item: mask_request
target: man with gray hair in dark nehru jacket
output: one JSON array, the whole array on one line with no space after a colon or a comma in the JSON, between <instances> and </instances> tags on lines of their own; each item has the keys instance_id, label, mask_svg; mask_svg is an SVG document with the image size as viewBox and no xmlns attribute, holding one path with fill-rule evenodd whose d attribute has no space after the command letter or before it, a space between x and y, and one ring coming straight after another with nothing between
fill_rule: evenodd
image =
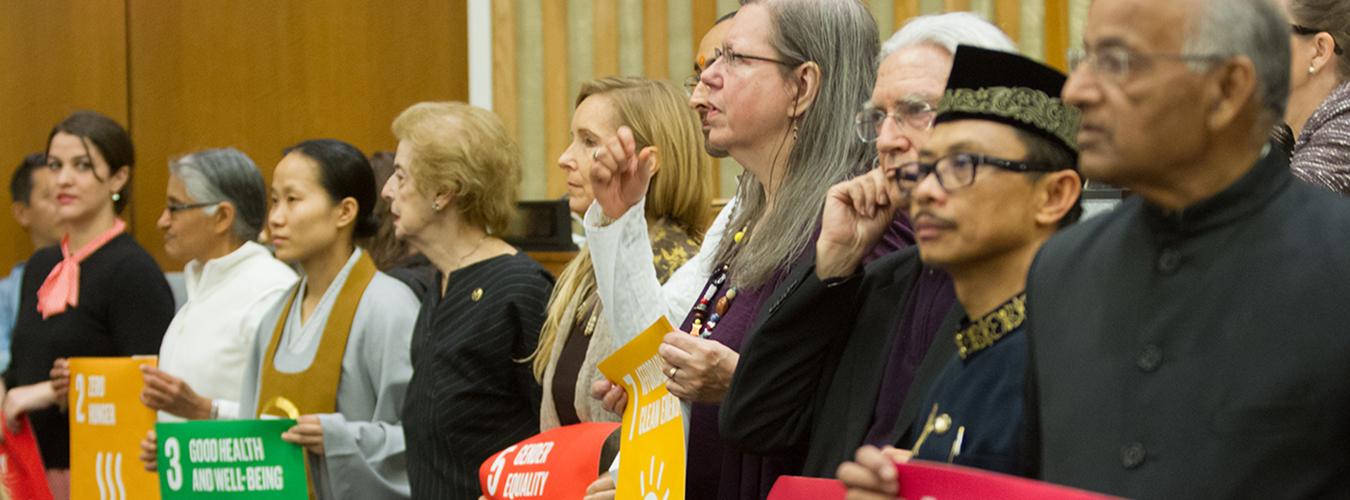
<instances>
[{"instance_id":1,"label":"man with gray hair in dark nehru jacket","mask_svg":"<svg viewBox=\"0 0 1350 500\"><path fill-rule=\"evenodd\" d=\"M1266 142L1266 134L1284 113L1289 86L1289 23L1268 0L1096 0L1090 8L1081 52L1062 93L1066 102L1081 108L1080 162L1086 177L1112 183L1137 193L1110 213L1063 232L1043 247L1028 276L1027 317L1032 356L1027 403L1032 463L1044 480L1135 498L1344 498L1350 491L1350 330L1341 314L1350 295L1350 206L1336 195L1294 180L1285 158Z\"/></svg>"}]
</instances>

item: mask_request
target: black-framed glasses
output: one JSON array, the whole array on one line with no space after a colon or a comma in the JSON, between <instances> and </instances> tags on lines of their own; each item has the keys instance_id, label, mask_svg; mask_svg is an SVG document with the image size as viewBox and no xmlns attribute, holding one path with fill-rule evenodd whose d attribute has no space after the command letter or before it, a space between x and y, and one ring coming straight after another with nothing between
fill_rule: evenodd
<instances>
[{"instance_id":1,"label":"black-framed glasses","mask_svg":"<svg viewBox=\"0 0 1350 500\"><path fill-rule=\"evenodd\" d=\"M1148 66L1149 62L1156 60L1167 60L1181 62L1195 62L1212 63L1231 56L1218 54L1190 54L1144 53L1136 52L1123 47L1110 46L1091 50L1079 48L1068 50L1068 59L1070 72L1075 72L1083 64L1094 74L1114 84L1122 83L1130 76L1131 72Z\"/></svg>"},{"instance_id":2,"label":"black-framed glasses","mask_svg":"<svg viewBox=\"0 0 1350 500\"><path fill-rule=\"evenodd\" d=\"M955 153L930 162L913 161L900 165L897 180L907 190L911 189L928 176L935 173L940 187L949 192L968 187L975 182L977 167L984 165L1015 172L1051 172L1057 169L1021 161L1009 160L981 154L963 153Z\"/></svg>"},{"instance_id":3,"label":"black-framed glasses","mask_svg":"<svg viewBox=\"0 0 1350 500\"><path fill-rule=\"evenodd\" d=\"M888 118L898 127L906 126L917 131L925 131L931 129L936 115L936 108L931 104L925 101L907 99L898 104L891 112L878 107L869 106L855 115L855 131L860 140L867 143L875 142L880 137L882 129Z\"/></svg>"},{"instance_id":4,"label":"black-framed glasses","mask_svg":"<svg viewBox=\"0 0 1350 500\"><path fill-rule=\"evenodd\" d=\"M719 61L724 61L728 66L737 67L746 65L748 61L759 61L772 63L790 67L796 66L796 63L779 59L769 57L744 54L725 47L719 47L714 49L712 61L706 68Z\"/></svg>"},{"instance_id":5,"label":"black-framed glasses","mask_svg":"<svg viewBox=\"0 0 1350 500\"><path fill-rule=\"evenodd\" d=\"M1324 32L1331 33L1326 30L1318 29L1291 23L1291 30L1293 34L1304 36L1313 36ZM1343 55L1344 51L1333 36L1333 52L1338 55Z\"/></svg>"},{"instance_id":6,"label":"black-framed glasses","mask_svg":"<svg viewBox=\"0 0 1350 500\"><path fill-rule=\"evenodd\" d=\"M188 210L204 208L218 205L222 202L216 201L218 202L208 202L185 204L173 202L167 202L165 208L171 215Z\"/></svg>"}]
</instances>

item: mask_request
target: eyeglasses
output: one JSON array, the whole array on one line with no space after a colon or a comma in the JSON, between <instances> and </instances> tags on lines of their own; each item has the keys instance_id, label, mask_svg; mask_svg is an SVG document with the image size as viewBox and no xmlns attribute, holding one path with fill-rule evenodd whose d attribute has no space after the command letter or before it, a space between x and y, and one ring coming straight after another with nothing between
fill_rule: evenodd
<instances>
[{"instance_id":1,"label":"eyeglasses","mask_svg":"<svg viewBox=\"0 0 1350 500\"><path fill-rule=\"evenodd\" d=\"M706 68L719 61L724 61L727 66L734 67L739 67L748 64L748 61L759 61L772 63L790 67L796 66L796 64L788 61L761 56L749 55L737 52L729 48L721 47L714 49L713 58Z\"/></svg>"},{"instance_id":2,"label":"eyeglasses","mask_svg":"<svg viewBox=\"0 0 1350 500\"><path fill-rule=\"evenodd\" d=\"M881 134L881 130L889 117L897 127L907 126L916 131L925 131L931 128L936 115L936 109L927 102L916 100L907 100L897 105L893 111L888 111L884 109L870 106L855 115L855 131L860 140L867 143L877 141Z\"/></svg>"},{"instance_id":3,"label":"eyeglasses","mask_svg":"<svg viewBox=\"0 0 1350 500\"><path fill-rule=\"evenodd\" d=\"M1296 24L1291 24L1291 29L1293 34L1305 36L1311 36L1326 32L1330 34L1328 31L1304 26ZM1338 55L1342 55L1344 54L1343 50L1333 36L1334 49L1334 53Z\"/></svg>"},{"instance_id":4,"label":"eyeglasses","mask_svg":"<svg viewBox=\"0 0 1350 500\"><path fill-rule=\"evenodd\" d=\"M208 207L218 205L222 202L216 201L218 202L210 202L186 204L171 202L167 202L165 209L172 215L183 211Z\"/></svg>"},{"instance_id":5,"label":"eyeglasses","mask_svg":"<svg viewBox=\"0 0 1350 500\"><path fill-rule=\"evenodd\" d=\"M933 162L911 162L900 165L897 180L907 191L931 174L935 173L940 187L949 192L968 187L974 183L978 166L985 165L1015 172L1050 172L1056 169L1020 161L1008 160L981 154L957 153L940 158Z\"/></svg>"},{"instance_id":6,"label":"eyeglasses","mask_svg":"<svg viewBox=\"0 0 1350 500\"><path fill-rule=\"evenodd\" d=\"M1115 84L1121 83L1128 79L1132 71L1147 67L1151 60L1167 60L1183 62L1213 62L1221 60L1230 56L1217 54L1184 54L1138 53L1122 47L1113 46L1093 50L1071 49L1068 54L1070 72L1076 71L1080 65L1086 64L1090 71L1103 79Z\"/></svg>"}]
</instances>

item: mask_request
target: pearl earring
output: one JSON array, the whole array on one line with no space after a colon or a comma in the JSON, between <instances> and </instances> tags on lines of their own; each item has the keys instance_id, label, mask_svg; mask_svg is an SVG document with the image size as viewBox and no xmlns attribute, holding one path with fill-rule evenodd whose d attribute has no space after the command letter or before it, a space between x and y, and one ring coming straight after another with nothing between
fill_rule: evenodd
<instances>
[{"instance_id":1,"label":"pearl earring","mask_svg":"<svg viewBox=\"0 0 1350 500\"><path fill-rule=\"evenodd\" d=\"M111 197L112 201L116 202L120 202L121 197L120 193L113 193Z\"/></svg>"},{"instance_id":2,"label":"pearl earring","mask_svg":"<svg viewBox=\"0 0 1350 500\"><path fill-rule=\"evenodd\" d=\"M433 208L435 211L439 211L441 210L441 206L439 202L434 202L433 204Z\"/></svg>"},{"instance_id":3,"label":"pearl earring","mask_svg":"<svg viewBox=\"0 0 1350 500\"><path fill-rule=\"evenodd\" d=\"M1313 75L1316 73L1316 69L1314 66L1310 65L1308 69L1308 73L1309 75Z\"/></svg>"}]
</instances>

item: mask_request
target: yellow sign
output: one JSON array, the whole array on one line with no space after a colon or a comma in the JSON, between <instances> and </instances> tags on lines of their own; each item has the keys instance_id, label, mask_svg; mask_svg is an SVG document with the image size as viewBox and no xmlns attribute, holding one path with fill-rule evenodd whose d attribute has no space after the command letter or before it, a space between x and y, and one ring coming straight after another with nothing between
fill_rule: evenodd
<instances>
[{"instance_id":1,"label":"yellow sign","mask_svg":"<svg viewBox=\"0 0 1350 500\"><path fill-rule=\"evenodd\" d=\"M156 357L149 356L128 358L71 358L70 363L70 387L69 394L71 489L71 499L119 500L159 498L158 479L155 474L146 472L139 461L140 442L155 425L156 413L139 402L143 381L139 365L156 365Z\"/></svg>"},{"instance_id":2,"label":"yellow sign","mask_svg":"<svg viewBox=\"0 0 1350 500\"><path fill-rule=\"evenodd\" d=\"M680 400L668 392L663 362L657 351L665 334L675 330L664 317L598 365L605 377L626 388L629 400L623 416L620 454L621 458L616 497L647 500L683 500L685 496L685 476L686 460L684 426Z\"/></svg>"}]
</instances>

